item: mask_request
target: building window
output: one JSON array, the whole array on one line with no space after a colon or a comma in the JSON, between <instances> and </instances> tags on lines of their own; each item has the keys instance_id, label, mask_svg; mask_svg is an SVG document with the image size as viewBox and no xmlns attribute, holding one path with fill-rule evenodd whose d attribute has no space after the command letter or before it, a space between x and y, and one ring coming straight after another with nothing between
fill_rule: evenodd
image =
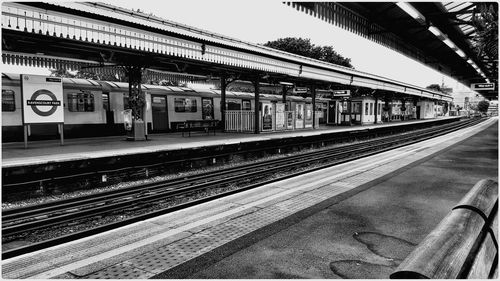
<instances>
[{"instance_id":1,"label":"building window","mask_svg":"<svg viewBox=\"0 0 500 281\"><path fill-rule=\"evenodd\" d=\"M71 112L93 112L94 110L94 95L90 93L86 92L81 92L83 93L70 93L67 95L68 105L68 110Z\"/></svg>"},{"instance_id":2,"label":"building window","mask_svg":"<svg viewBox=\"0 0 500 281\"><path fill-rule=\"evenodd\" d=\"M357 114L361 114L361 102L353 102L352 105L352 111L351 113Z\"/></svg>"},{"instance_id":3,"label":"building window","mask_svg":"<svg viewBox=\"0 0 500 281\"><path fill-rule=\"evenodd\" d=\"M175 112L197 112L197 103L196 99L192 98L175 98L174 101Z\"/></svg>"},{"instance_id":4,"label":"building window","mask_svg":"<svg viewBox=\"0 0 500 281\"><path fill-rule=\"evenodd\" d=\"M249 100L242 100L242 106L243 104L242 110L251 110L251 101Z\"/></svg>"},{"instance_id":5,"label":"building window","mask_svg":"<svg viewBox=\"0 0 500 281\"><path fill-rule=\"evenodd\" d=\"M2 112L11 112L15 111L15 95L14 91L10 90L2 90Z\"/></svg>"},{"instance_id":6,"label":"building window","mask_svg":"<svg viewBox=\"0 0 500 281\"><path fill-rule=\"evenodd\" d=\"M241 104L239 100L231 100L227 99L226 102L226 109L229 110L241 110Z\"/></svg>"}]
</instances>

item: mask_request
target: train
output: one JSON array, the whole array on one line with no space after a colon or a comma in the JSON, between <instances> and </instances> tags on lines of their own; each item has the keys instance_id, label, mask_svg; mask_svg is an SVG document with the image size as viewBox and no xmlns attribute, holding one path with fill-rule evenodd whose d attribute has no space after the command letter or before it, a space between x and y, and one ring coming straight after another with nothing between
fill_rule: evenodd
<instances>
[{"instance_id":1,"label":"train","mask_svg":"<svg viewBox=\"0 0 500 281\"><path fill-rule=\"evenodd\" d=\"M124 123L124 111L128 109L129 85L123 82L99 81L88 79L62 78L63 90L64 124L64 138L72 138L113 136L126 134ZM174 132L184 120L201 120L206 119L221 120L221 94L219 90L199 89L188 87L165 86L141 84L146 100L146 119L148 133ZM24 137L22 118L20 74L14 74L2 73L2 142L22 141ZM226 108L227 112L236 111L243 111L250 112L255 110L254 97L253 93L226 91ZM311 107L311 99L298 96L286 96L285 109L289 111L295 111L297 107L304 112L304 121L301 128L308 127L310 116L305 110ZM30 126L30 140L56 139L58 135L58 127L53 124L35 124ZM282 95L261 94L259 107L261 111L263 104L266 110L266 105L274 105L282 102ZM319 98L316 103L317 122L326 123L327 100ZM298 129L295 123L290 129Z\"/></svg>"},{"instance_id":2,"label":"train","mask_svg":"<svg viewBox=\"0 0 500 281\"><path fill-rule=\"evenodd\" d=\"M423 99L416 101L406 100L404 107L401 101L395 100L388 103L370 96L351 97L348 99L332 97L331 92L318 90L314 110L310 94L305 93L292 95L287 95L284 101L282 94L260 94L258 109L262 118L259 131L294 130L312 128L313 124L342 125L358 124L362 125L403 120L436 118L439 114L440 108L436 101ZM124 112L129 108L129 84L124 82L100 81L88 79L62 78L63 93L64 123L64 138L98 137L126 135ZM221 90L188 87L141 84L146 100L146 111L145 116L148 134L178 131L186 120L221 120ZM24 141L24 131L21 101L21 89L20 74L2 73L2 142ZM253 93L233 91L229 90L226 94L226 120L225 129L229 132L253 132L255 102ZM60 127L54 124L33 124L29 126L29 140L57 139Z\"/></svg>"}]
</instances>

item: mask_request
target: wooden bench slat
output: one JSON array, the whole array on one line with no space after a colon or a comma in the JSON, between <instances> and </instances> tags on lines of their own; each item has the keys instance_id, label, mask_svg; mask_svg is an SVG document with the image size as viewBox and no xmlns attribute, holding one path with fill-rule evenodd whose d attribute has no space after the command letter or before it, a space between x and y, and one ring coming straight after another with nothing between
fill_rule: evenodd
<instances>
[{"instance_id":1,"label":"wooden bench slat","mask_svg":"<svg viewBox=\"0 0 500 281\"><path fill-rule=\"evenodd\" d=\"M405 272L404 276L408 276L411 272L416 273L414 279L421 275L428 278L435 279L457 278L467 257L482 229L484 222L480 215L469 210L463 209L459 209L452 212L440 222L440 223L398 267L396 272L390 275L391 278L404 278L400 272L401 271Z\"/></svg>"},{"instance_id":2,"label":"wooden bench slat","mask_svg":"<svg viewBox=\"0 0 500 281\"><path fill-rule=\"evenodd\" d=\"M490 179L484 179L477 182L474 186L466 195L453 209L464 208L468 208L478 212L482 215L483 218L487 218L489 217L498 198L498 194L497 190L498 186L497 182Z\"/></svg>"},{"instance_id":3,"label":"wooden bench slat","mask_svg":"<svg viewBox=\"0 0 500 281\"><path fill-rule=\"evenodd\" d=\"M488 277L492 269L492 266L497 266L493 264L496 253L496 248L494 244L493 239L490 233L488 233L484 241L481 245L478 253L475 258L469 273L466 279L483 279Z\"/></svg>"},{"instance_id":4,"label":"wooden bench slat","mask_svg":"<svg viewBox=\"0 0 500 281\"><path fill-rule=\"evenodd\" d=\"M397 268L390 278L429 278L433 279L482 278L490 278L498 275L498 251L497 247L498 223L498 183L491 180L480 180L460 202Z\"/></svg>"}]
</instances>

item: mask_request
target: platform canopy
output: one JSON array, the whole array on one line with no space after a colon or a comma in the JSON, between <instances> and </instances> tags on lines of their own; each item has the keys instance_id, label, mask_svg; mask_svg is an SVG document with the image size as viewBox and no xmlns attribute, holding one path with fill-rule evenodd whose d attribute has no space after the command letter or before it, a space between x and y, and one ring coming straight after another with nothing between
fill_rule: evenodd
<instances>
[{"instance_id":1,"label":"platform canopy","mask_svg":"<svg viewBox=\"0 0 500 281\"><path fill-rule=\"evenodd\" d=\"M353 69L296 55L187 26L150 15L100 3L75 3L65 2L57 3L23 2L18 3L6 2L2 4L2 58L5 63L24 65L51 66L66 65L78 69L99 67L103 69L131 65L140 65L157 73L166 72L186 75L212 77L231 76L241 80L253 81L257 80L270 83L286 82L306 85L322 85L326 87L337 85L368 88L384 92L447 101L453 100L450 95Z\"/></svg>"},{"instance_id":2,"label":"platform canopy","mask_svg":"<svg viewBox=\"0 0 500 281\"><path fill-rule=\"evenodd\" d=\"M397 2L357 1L355 2L284 2L286 5L349 31L406 55L450 76L468 86L477 83L495 83L495 90L477 91L487 98L492 99L498 99L498 2L466 2L462 1L450 2ZM479 33L486 34L491 31L494 45L485 47L478 43Z\"/></svg>"}]
</instances>

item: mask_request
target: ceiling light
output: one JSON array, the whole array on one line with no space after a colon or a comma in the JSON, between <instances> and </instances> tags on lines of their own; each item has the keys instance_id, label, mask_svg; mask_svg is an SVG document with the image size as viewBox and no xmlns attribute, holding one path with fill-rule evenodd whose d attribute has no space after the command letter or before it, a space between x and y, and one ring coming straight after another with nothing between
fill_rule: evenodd
<instances>
[{"instance_id":1,"label":"ceiling light","mask_svg":"<svg viewBox=\"0 0 500 281\"><path fill-rule=\"evenodd\" d=\"M434 26L429 26L428 29L431 32L436 36L439 37L445 37L443 33L437 28Z\"/></svg>"},{"instance_id":2,"label":"ceiling light","mask_svg":"<svg viewBox=\"0 0 500 281\"><path fill-rule=\"evenodd\" d=\"M464 58L466 57L466 55L462 50L458 49L454 51L461 57Z\"/></svg>"},{"instance_id":3,"label":"ceiling light","mask_svg":"<svg viewBox=\"0 0 500 281\"><path fill-rule=\"evenodd\" d=\"M446 38L442 41L452 49L456 49L457 48L455 44L450 40L447 38Z\"/></svg>"},{"instance_id":4,"label":"ceiling light","mask_svg":"<svg viewBox=\"0 0 500 281\"><path fill-rule=\"evenodd\" d=\"M420 23L424 25L426 21L424 16L410 4L405 2L397 2L396 4L404 11L409 15Z\"/></svg>"}]
</instances>

